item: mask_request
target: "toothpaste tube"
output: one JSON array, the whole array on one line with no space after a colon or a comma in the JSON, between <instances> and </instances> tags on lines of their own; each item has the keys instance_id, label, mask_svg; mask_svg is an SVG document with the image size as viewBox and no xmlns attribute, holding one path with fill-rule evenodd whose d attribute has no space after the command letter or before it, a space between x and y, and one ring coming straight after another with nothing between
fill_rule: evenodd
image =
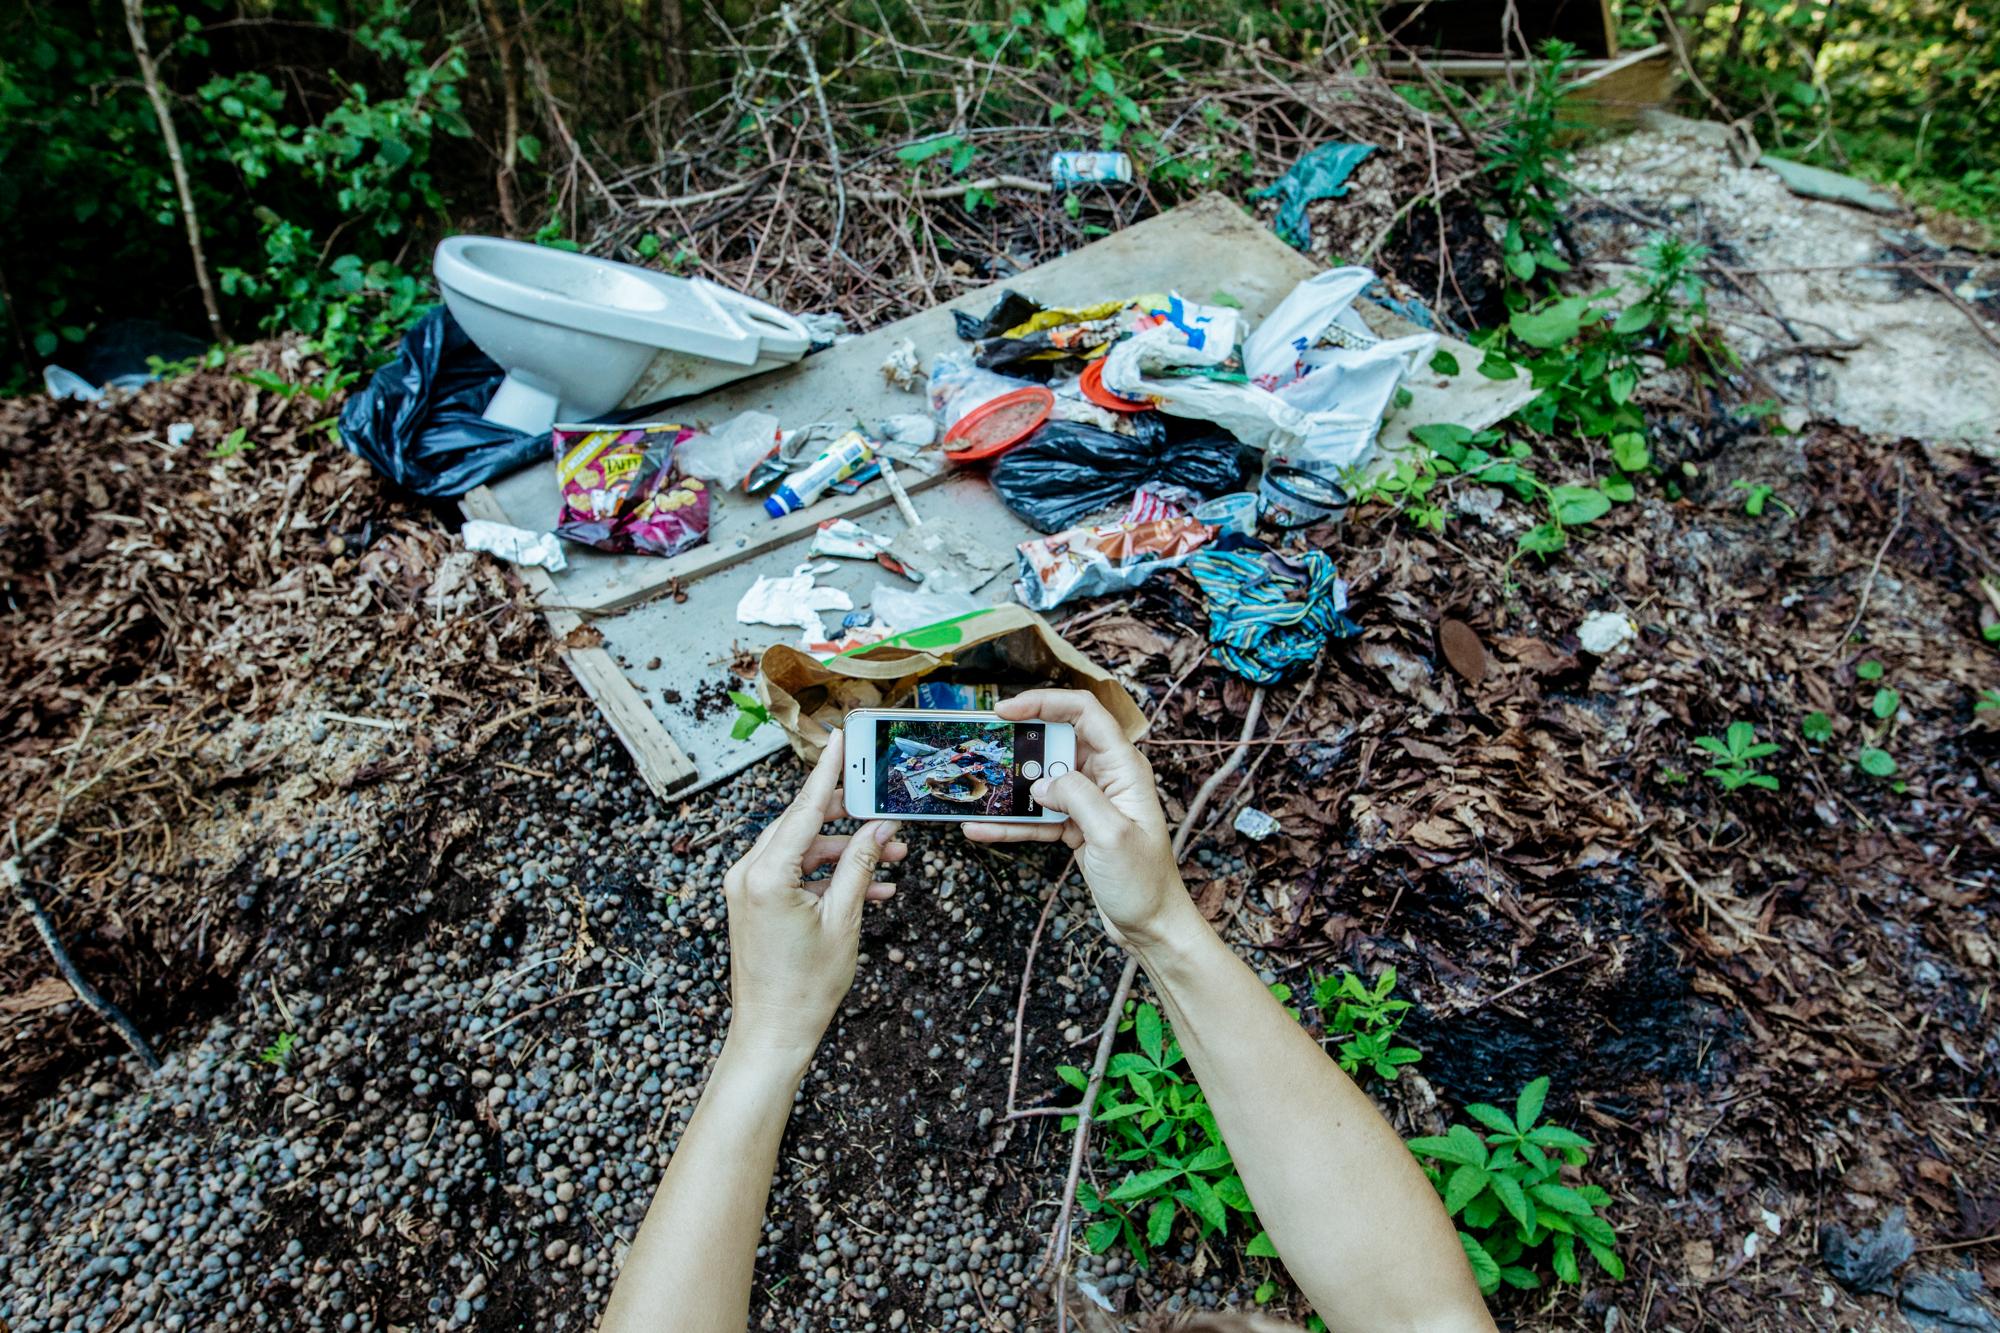
<instances>
[{"instance_id":1,"label":"toothpaste tube","mask_svg":"<svg viewBox=\"0 0 2000 1333\"><path fill-rule=\"evenodd\" d=\"M817 500L831 484L858 472L873 460L874 446L858 431L849 431L810 464L790 474L771 496L764 500L765 511L774 518L802 509Z\"/></svg>"}]
</instances>

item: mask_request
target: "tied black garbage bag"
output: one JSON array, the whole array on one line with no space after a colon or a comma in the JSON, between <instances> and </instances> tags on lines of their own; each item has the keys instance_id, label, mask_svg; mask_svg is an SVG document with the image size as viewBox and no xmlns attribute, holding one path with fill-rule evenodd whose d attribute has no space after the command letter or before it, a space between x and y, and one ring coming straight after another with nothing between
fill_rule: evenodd
<instances>
[{"instance_id":1,"label":"tied black garbage bag","mask_svg":"<svg viewBox=\"0 0 2000 1333\"><path fill-rule=\"evenodd\" d=\"M1240 488L1244 477L1240 446L1234 437L1218 430L1172 441L1161 416L1149 412L1138 418L1138 435L1126 436L1076 422L1049 421L998 460L991 472L991 484L1010 510L1044 534L1063 531L1088 514L1126 502L1143 482L1180 485L1207 497Z\"/></svg>"},{"instance_id":2,"label":"tied black garbage bag","mask_svg":"<svg viewBox=\"0 0 2000 1333\"><path fill-rule=\"evenodd\" d=\"M455 498L490 480L549 456L550 434L529 435L484 419L482 414L504 375L502 368L480 351L441 304L429 311L405 335L396 358L376 372L366 388L349 399L341 413L339 428L344 444L394 482L426 497Z\"/></svg>"}]
</instances>

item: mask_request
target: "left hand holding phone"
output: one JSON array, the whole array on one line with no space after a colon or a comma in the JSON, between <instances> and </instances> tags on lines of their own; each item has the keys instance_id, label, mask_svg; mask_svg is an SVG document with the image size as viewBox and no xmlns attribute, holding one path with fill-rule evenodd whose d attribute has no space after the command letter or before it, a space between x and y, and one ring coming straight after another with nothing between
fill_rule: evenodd
<instances>
[{"instance_id":1,"label":"left hand holding phone","mask_svg":"<svg viewBox=\"0 0 2000 1333\"><path fill-rule=\"evenodd\" d=\"M895 821L870 821L850 837L822 833L824 823L843 817L843 737L836 731L798 797L759 837L749 852L727 872L724 882L731 952L732 1038L809 1058L854 979L863 901L889 899L895 885L873 880L879 864L903 860L908 846L895 839ZM829 863L836 866L831 878L809 882L805 877Z\"/></svg>"}]
</instances>

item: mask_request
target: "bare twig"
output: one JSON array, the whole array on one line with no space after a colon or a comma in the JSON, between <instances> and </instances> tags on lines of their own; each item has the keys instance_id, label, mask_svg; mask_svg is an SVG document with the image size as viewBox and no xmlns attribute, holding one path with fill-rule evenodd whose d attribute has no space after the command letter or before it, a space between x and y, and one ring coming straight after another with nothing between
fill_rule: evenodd
<instances>
[{"instance_id":1,"label":"bare twig","mask_svg":"<svg viewBox=\"0 0 2000 1333\"><path fill-rule=\"evenodd\" d=\"M1503 999L1552 975L1596 956L1597 952L1593 949L1507 986L1493 994L1471 1004L1459 1012L1463 1014L1472 1012Z\"/></svg>"},{"instance_id":2,"label":"bare twig","mask_svg":"<svg viewBox=\"0 0 2000 1333\"><path fill-rule=\"evenodd\" d=\"M223 323L204 248L201 227L181 146L144 28L143 0L123 0L124 17L146 92L159 124L181 207L197 281L213 336L218 343L226 345L231 341Z\"/></svg>"},{"instance_id":3,"label":"bare twig","mask_svg":"<svg viewBox=\"0 0 2000 1333\"><path fill-rule=\"evenodd\" d=\"M1103 1081L1123 1010L1139 968L1137 955L1128 956L1099 1034L1095 1058L1079 1104L1074 1110L1077 1120L1064 1194L1048 1250L1037 1272L1056 1271L1058 1275L1057 1306L1061 1314L1061 1275L1069 1248L1070 1226L1096 1100ZM1177 865L1195 825L1216 790L1242 760L1245 751L1240 747L1207 779L1197 793L1172 841L1173 852ZM1248 742L1257 726L1268 691L1261 685L1254 692L1248 705L1241 740Z\"/></svg>"},{"instance_id":4,"label":"bare twig","mask_svg":"<svg viewBox=\"0 0 2000 1333\"><path fill-rule=\"evenodd\" d=\"M1069 862L1045 895L1043 906L1026 953L1015 1018L1012 1059L1006 1104L1006 1119L1014 1119L1022 1115L1015 1107L1019 1076L1023 1058L1025 1013L1030 991L1034 963L1040 939L1052 909L1077 861L1073 852Z\"/></svg>"},{"instance_id":5,"label":"bare twig","mask_svg":"<svg viewBox=\"0 0 2000 1333\"><path fill-rule=\"evenodd\" d=\"M1859 625L1868 605L1872 590L1887 552L1898 534L1906 518L1908 503L1903 464L1897 460L1898 484L1898 502L1896 518L1875 557L1863 587L1855 615L1845 630L1822 657L1823 662L1838 657Z\"/></svg>"},{"instance_id":6,"label":"bare twig","mask_svg":"<svg viewBox=\"0 0 2000 1333\"><path fill-rule=\"evenodd\" d=\"M836 255L840 255L847 210L847 194L842 172L837 138L815 57L810 44L798 25L793 7L787 3L779 10L783 23L797 45L805 64L811 87L824 129L837 202L836 215L829 247Z\"/></svg>"},{"instance_id":7,"label":"bare twig","mask_svg":"<svg viewBox=\"0 0 2000 1333\"><path fill-rule=\"evenodd\" d=\"M1228 801L1219 806L1203 828L1204 833L1231 809L1240 803L1258 771L1275 746L1271 744L1261 746L1249 769L1237 785ZM1323 647L1315 660L1312 672L1289 706L1274 731L1274 737L1283 737L1286 729L1305 700L1313 694L1321 677L1325 662L1325 652ZM1242 747L1247 743L1245 739L1240 739L1235 743Z\"/></svg>"}]
</instances>

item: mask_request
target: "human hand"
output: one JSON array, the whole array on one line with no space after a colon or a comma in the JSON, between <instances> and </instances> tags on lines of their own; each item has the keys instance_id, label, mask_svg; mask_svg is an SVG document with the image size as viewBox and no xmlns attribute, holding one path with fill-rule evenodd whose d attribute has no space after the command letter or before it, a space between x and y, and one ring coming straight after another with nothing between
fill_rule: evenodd
<instances>
[{"instance_id":1,"label":"human hand","mask_svg":"<svg viewBox=\"0 0 2000 1333\"><path fill-rule=\"evenodd\" d=\"M870 821L850 837L821 834L822 824L846 815L842 794L843 736L836 731L800 794L724 877L731 948L732 1037L809 1058L854 978L863 902L892 897L894 885L872 880L878 864L903 860L908 846L893 839L898 826L892 821ZM805 876L834 861L836 869L828 880L807 882Z\"/></svg>"},{"instance_id":2,"label":"human hand","mask_svg":"<svg viewBox=\"0 0 2000 1333\"><path fill-rule=\"evenodd\" d=\"M1069 817L1062 823L966 823L965 836L979 842L1063 841L1073 849L1109 933L1120 944L1141 947L1160 941L1194 909L1176 868L1164 814L1149 762L1125 737L1114 718L1094 697L1085 691L1038 690L998 704L997 713L1008 721L1038 720L1072 724L1077 738L1077 768L1059 777L1038 779L1030 790L1038 802Z\"/></svg>"}]
</instances>

